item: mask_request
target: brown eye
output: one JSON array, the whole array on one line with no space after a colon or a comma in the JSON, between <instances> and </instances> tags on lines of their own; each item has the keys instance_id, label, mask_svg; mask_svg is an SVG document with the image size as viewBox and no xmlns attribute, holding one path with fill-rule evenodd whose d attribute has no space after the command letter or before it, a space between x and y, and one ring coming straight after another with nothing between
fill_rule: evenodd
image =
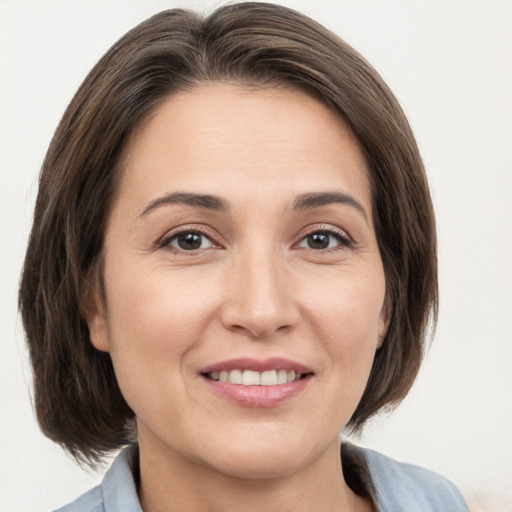
<instances>
[{"instance_id":1,"label":"brown eye","mask_svg":"<svg viewBox=\"0 0 512 512\"><path fill-rule=\"evenodd\" d=\"M213 246L212 241L207 236L200 232L192 231L178 233L169 238L164 242L163 246L169 246L175 249L186 251L190 251L209 248Z\"/></svg>"},{"instance_id":2,"label":"brown eye","mask_svg":"<svg viewBox=\"0 0 512 512\"><path fill-rule=\"evenodd\" d=\"M326 233L314 233L306 237L308 247L314 249L324 249L329 247L330 239L330 235Z\"/></svg>"},{"instance_id":3,"label":"brown eye","mask_svg":"<svg viewBox=\"0 0 512 512\"><path fill-rule=\"evenodd\" d=\"M303 238L299 244L299 247L317 250L331 249L337 246L347 246L350 244L349 240L341 236L340 234L328 231L318 231L309 234Z\"/></svg>"}]
</instances>

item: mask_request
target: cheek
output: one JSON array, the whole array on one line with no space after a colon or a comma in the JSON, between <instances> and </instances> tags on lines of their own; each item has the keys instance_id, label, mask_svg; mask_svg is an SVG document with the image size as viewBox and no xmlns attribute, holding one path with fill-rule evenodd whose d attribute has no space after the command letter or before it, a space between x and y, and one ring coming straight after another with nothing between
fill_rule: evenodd
<instances>
[{"instance_id":1,"label":"cheek","mask_svg":"<svg viewBox=\"0 0 512 512\"><path fill-rule=\"evenodd\" d=\"M312 295L311 301L322 320L322 324L329 333L330 337L337 336L350 344L359 346L362 341L369 338L377 340L379 327L382 315L385 295L385 281L383 272L379 266L375 266L362 273L359 269L352 271L348 270L341 272L339 276L332 276L324 282L324 286Z\"/></svg>"},{"instance_id":2,"label":"cheek","mask_svg":"<svg viewBox=\"0 0 512 512\"><path fill-rule=\"evenodd\" d=\"M138 268L136 272L131 272L118 261L116 267L111 270L106 286L107 302L109 306L107 310L111 353L118 378L121 381L133 379L135 375L149 378L153 375L165 374L165 379L172 379L179 374L187 360L187 354L200 346L205 329L213 314L214 306L211 299L207 300L209 294L198 293L198 283L185 272L178 274L163 270Z\"/></svg>"},{"instance_id":3,"label":"cheek","mask_svg":"<svg viewBox=\"0 0 512 512\"><path fill-rule=\"evenodd\" d=\"M385 282L383 272L379 266L374 266L366 272L345 272L336 279L330 279L322 290L312 296L311 303L315 304L315 313L311 314L315 320L314 328L330 357L333 369L344 381L344 385L354 386L358 389L364 388L369 375L378 343L385 295Z\"/></svg>"},{"instance_id":4,"label":"cheek","mask_svg":"<svg viewBox=\"0 0 512 512\"><path fill-rule=\"evenodd\" d=\"M109 319L111 325L124 331L135 329L133 333L137 332L144 333L144 337L167 338L171 337L182 338L176 334L186 335L188 330L193 329L199 319L199 311L207 305L202 303L201 298L202 294L197 292L200 283L185 271L180 273L164 269L146 268L142 265L138 265L132 272L120 264L115 271L111 271L109 280L106 284L107 302L109 306ZM202 283L201 289L208 283Z\"/></svg>"}]
</instances>

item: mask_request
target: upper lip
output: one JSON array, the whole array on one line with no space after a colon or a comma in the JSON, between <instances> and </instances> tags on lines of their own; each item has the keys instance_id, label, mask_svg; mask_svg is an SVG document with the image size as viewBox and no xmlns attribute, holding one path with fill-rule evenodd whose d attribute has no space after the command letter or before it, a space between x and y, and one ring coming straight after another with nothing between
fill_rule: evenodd
<instances>
[{"instance_id":1,"label":"upper lip","mask_svg":"<svg viewBox=\"0 0 512 512\"><path fill-rule=\"evenodd\" d=\"M199 372L203 374L215 372L228 371L235 369L246 370L261 372L272 370L281 370L294 371L301 374L313 373L312 369L302 364L286 358L278 357L274 357L261 360L250 358L237 358L215 363L206 367L201 369Z\"/></svg>"}]
</instances>

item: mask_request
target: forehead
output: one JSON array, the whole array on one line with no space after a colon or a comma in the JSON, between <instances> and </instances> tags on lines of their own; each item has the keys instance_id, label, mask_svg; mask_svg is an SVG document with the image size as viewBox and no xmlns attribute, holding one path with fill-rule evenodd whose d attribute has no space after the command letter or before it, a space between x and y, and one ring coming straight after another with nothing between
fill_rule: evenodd
<instances>
[{"instance_id":1,"label":"forehead","mask_svg":"<svg viewBox=\"0 0 512 512\"><path fill-rule=\"evenodd\" d=\"M370 201L366 162L357 142L345 124L322 103L299 91L287 89L258 89L229 84L208 84L172 96L162 104L135 129L125 149L122 162L123 176L119 193L134 193L142 202L159 193L192 188L196 191L212 192L221 195L236 185L240 194L244 191L251 197L251 193L264 187L268 192L286 185L290 191L300 193L315 188L319 190L338 186L355 194L370 209Z\"/></svg>"}]
</instances>

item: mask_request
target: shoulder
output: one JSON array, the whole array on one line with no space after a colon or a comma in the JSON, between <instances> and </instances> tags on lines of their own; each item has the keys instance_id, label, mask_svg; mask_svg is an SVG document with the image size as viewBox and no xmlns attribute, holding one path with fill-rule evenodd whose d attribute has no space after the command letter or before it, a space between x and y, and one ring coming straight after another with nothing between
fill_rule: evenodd
<instances>
[{"instance_id":1,"label":"shoulder","mask_svg":"<svg viewBox=\"0 0 512 512\"><path fill-rule=\"evenodd\" d=\"M137 446L131 446L122 450L103 479L101 485L90 490L71 503L55 511L56 512L142 512L137 494L136 486L133 475L134 460L138 457Z\"/></svg>"},{"instance_id":2,"label":"shoulder","mask_svg":"<svg viewBox=\"0 0 512 512\"><path fill-rule=\"evenodd\" d=\"M103 512L105 511L103 503L103 499L100 485L87 492L71 503L55 511L56 512Z\"/></svg>"},{"instance_id":3,"label":"shoulder","mask_svg":"<svg viewBox=\"0 0 512 512\"><path fill-rule=\"evenodd\" d=\"M415 511L420 512L468 512L467 506L459 490L446 478L432 471L414 465L398 462L373 450L360 449L366 461L371 480L379 507L379 512Z\"/></svg>"}]
</instances>

